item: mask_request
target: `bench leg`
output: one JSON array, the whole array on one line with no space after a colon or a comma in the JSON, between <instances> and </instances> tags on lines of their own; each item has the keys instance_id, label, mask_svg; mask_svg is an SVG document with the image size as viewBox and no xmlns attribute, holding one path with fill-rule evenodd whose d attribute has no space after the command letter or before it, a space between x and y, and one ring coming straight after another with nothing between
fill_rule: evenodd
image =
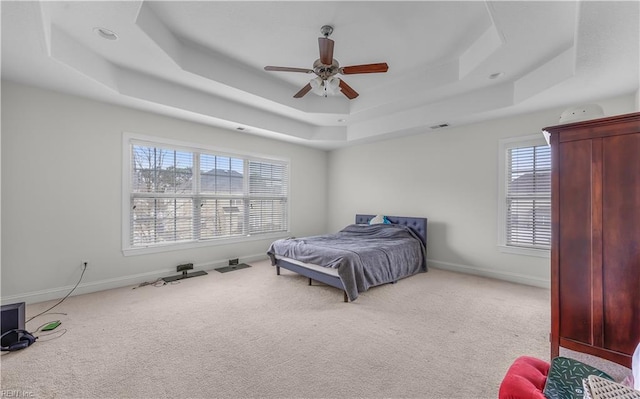
<instances>
[{"instance_id":1,"label":"bench leg","mask_svg":"<svg viewBox=\"0 0 640 399\"><path fill-rule=\"evenodd\" d=\"M276 266L276 269L277 275L280 275L280 267L278 266Z\"/></svg>"},{"instance_id":2,"label":"bench leg","mask_svg":"<svg viewBox=\"0 0 640 399\"><path fill-rule=\"evenodd\" d=\"M344 295L344 302L347 303L349 302L348 297L346 291L343 291Z\"/></svg>"}]
</instances>

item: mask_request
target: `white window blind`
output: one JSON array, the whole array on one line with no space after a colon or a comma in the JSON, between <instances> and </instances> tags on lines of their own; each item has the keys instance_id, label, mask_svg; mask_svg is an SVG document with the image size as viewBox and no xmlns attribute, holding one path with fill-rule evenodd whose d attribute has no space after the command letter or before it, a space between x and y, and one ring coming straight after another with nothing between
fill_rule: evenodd
<instances>
[{"instance_id":1,"label":"white window blind","mask_svg":"<svg viewBox=\"0 0 640 399\"><path fill-rule=\"evenodd\" d=\"M179 243L200 242L228 238L288 231L288 163L277 160L256 159L244 156L220 155L197 149L183 148L171 148L165 145L132 140L129 144L130 159L129 216L129 236L124 247L131 249L171 245Z\"/></svg>"},{"instance_id":2,"label":"white window blind","mask_svg":"<svg viewBox=\"0 0 640 399\"><path fill-rule=\"evenodd\" d=\"M507 170L506 177L506 246L512 246L539 249L549 249L551 238L551 162L550 147L545 145L507 148L506 163Z\"/></svg>"},{"instance_id":3,"label":"white window blind","mask_svg":"<svg viewBox=\"0 0 640 399\"><path fill-rule=\"evenodd\" d=\"M260 162L249 162L249 172L250 176L249 189L250 194L249 215L249 228L250 233L254 233L280 231L287 226L287 214L286 210L287 206L286 194L288 191L288 175L286 165L282 165Z\"/></svg>"}]
</instances>

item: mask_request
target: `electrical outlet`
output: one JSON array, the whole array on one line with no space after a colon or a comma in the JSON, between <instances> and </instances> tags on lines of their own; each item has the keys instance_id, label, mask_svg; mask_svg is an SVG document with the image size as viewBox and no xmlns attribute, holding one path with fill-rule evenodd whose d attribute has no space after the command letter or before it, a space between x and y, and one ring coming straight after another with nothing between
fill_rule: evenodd
<instances>
[{"instance_id":1,"label":"electrical outlet","mask_svg":"<svg viewBox=\"0 0 640 399\"><path fill-rule=\"evenodd\" d=\"M86 268L88 265L89 261L87 260L82 260L81 263L81 267Z\"/></svg>"}]
</instances>

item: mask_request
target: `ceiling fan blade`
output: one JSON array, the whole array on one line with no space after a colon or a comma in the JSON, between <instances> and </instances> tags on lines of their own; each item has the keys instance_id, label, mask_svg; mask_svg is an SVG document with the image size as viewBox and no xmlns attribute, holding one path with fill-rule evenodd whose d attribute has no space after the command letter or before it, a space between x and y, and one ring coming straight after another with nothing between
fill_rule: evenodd
<instances>
[{"instance_id":1,"label":"ceiling fan blade","mask_svg":"<svg viewBox=\"0 0 640 399\"><path fill-rule=\"evenodd\" d=\"M309 92L312 88L310 84L311 83L307 83L302 89L293 96L295 98L300 98L302 97Z\"/></svg>"},{"instance_id":2,"label":"ceiling fan blade","mask_svg":"<svg viewBox=\"0 0 640 399\"><path fill-rule=\"evenodd\" d=\"M388 71L388 67L387 63L375 63L373 64L368 64L349 66L344 67L340 68L340 73L345 75L350 74L376 73L382 73Z\"/></svg>"},{"instance_id":3,"label":"ceiling fan blade","mask_svg":"<svg viewBox=\"0 0 640 399\"><path fill-rule=\"evenodd\" d=\"M334 41L325 37L319 37L318 40L319 44L320 60L322 64L327 65L332 65L333 61L333 55Z\"/></svg>"},{"instance_id":4,"label":"ceiling fan blade","mask_svg":"<svg viewBox=\"0 0 640 399\"><path fill-rule=\"evenodd\" d=\"M359 94L348 85L344 80L340 79L339 87L340 87L343 94L350 99L354 99L354 98L358 97Z\"/></svg>"},{"instance_id":5,"label":"ceiling fan blade","mask_svg":"<svg viewBox=\"0 0 640 399\"><path fill-rule=\"evenodd\" d=\"M265 65L264 70L269 71L276 71L291 72L312 73L313 73L313 69L303 68L282 67L274 66L266 66Z\"/></svg>"}]
</instances>

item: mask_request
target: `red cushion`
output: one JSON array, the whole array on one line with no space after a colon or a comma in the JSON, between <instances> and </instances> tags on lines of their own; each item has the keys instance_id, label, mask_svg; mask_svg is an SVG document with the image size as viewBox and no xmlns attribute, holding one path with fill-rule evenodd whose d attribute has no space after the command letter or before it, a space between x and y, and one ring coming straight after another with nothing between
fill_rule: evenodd
<instances>
[{"instance_id":1,"label":"red cushion","mask_svg":"<svg viewBox=\"0 0 640 399\"><path fill-rule=\"evenodd\" d=\"M527 356L522 356L517 358L508 370L500 386L499 393L499 399L545 399L543 391L550 366L550 364L542 360Z\"/></svg>"}]
</instances>

